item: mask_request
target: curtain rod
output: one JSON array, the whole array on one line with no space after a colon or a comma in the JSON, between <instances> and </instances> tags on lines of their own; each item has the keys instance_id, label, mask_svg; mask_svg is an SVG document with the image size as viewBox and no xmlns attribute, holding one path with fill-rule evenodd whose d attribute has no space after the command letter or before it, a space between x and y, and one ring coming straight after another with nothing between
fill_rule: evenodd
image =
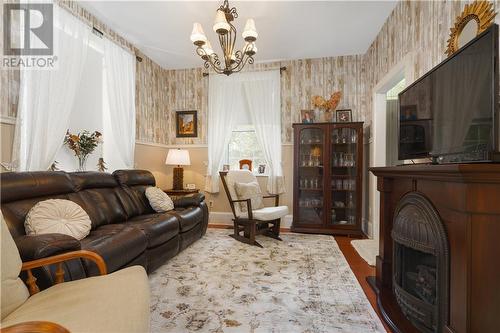
<instances>
[{"instance_id":1,"label":"curtain rod","mask_svg":"<svg viewBox=\"0 0 500 333\"><path fill-rule=\"evenodd\" d=\"M282 67L280 67L279 70L280 70L280 74L288 68L284 66ZM206 77L210 75L209 73L202 73L203 77ZM265 70L262 71L271 70L275 70L273 69L267 69Z\"/></svg>"}]
</instances>

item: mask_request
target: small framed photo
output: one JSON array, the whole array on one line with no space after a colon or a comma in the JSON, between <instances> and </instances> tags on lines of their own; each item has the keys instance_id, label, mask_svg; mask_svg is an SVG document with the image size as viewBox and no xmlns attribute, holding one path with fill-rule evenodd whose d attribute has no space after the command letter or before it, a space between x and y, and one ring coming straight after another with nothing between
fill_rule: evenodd
<instances>
[{"instance_id":1,"label":"small framed photo","mask_svg":"<svg viewBox=\"0 0 500 333\"><path fill-rule=\"evenodd\" d=\"M351 122L352 120L352 110L350 109L346 109L342 110L337 110L336 113L336 122Z\"/></svg>"},{"instance_id":2,"label":"small framed photo","mask_svg":"<svg viewBox=\"0 0 500 333\"><path fill-rule=\"evenodd\" d=\"M314 123L315 121L315 117L314 110L301 110L301 122L304 123Z\"/></svg>"},{"instance_id":3,"label":"small framed photo","mask_svg":"<svg viewBox=\"0 0 500 333\"><path fill-rule=\"evenodd\" d=\"M197 137L197 128L198 126L197 113L196 109L191 111L176 111L176 137Z\"/></svg>"},{"instance_id":4,"label":"small framed photo","mask_svg":"<svg viewBox=\"0 0 500 333\"><path fill-rule=\"evenodd\" d=\"M221 171L225 172L228 172L230 170L230 166L229 164L224 164L223 166L223 170Z\"/></svg>"}]
</instances>

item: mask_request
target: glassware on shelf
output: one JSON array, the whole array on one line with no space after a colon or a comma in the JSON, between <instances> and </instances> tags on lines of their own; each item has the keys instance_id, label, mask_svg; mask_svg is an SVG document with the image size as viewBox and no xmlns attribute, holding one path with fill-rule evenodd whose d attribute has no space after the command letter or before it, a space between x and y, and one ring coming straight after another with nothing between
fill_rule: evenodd
<instances>
[{"instance_id":1,"label":"glassware on shelf","mask_svg":"<svg viewBox=\"0 0 500 333\"><path fill-rule=\"evenodd\" d=\"M336 130L333 130L332 135L332 140L334 144L338 144L340 142L339 137L339 133L338 129L334 129Z\"/></svg>"},{"instance_id":2,"label":"glassware on shelf","mask_svg":"<svg viewBox=\"0 0 500 333\"><path fill-rule=\"evenodd\" d=\"M331 209L331 222L334 223L335 223L336 219L336 213L335 209Z\"/></svg>"},{"instance_id":3,"label":"glassware on shelf","mask_svg":"<svg viewBox=\"0 0 500 333\"><path fill-rule=\"evenodd\" d=\"M350 143L354 143L353 144L357 142L357 135L355 131L353 130L352 129L350 139Z\"/></svg>"},{"instance_id":4,"label":"glassware on shelf","mask_svg":"<svg viewBox=\"0 0 500 333\"><path fill-rule=\"evenodd\" d=\"M355 204L354 203L354 197L353 193L348 193L347 198L348 196L347 201L347 207L350 208L354 208Z\"/></svg>"}]
</instances>

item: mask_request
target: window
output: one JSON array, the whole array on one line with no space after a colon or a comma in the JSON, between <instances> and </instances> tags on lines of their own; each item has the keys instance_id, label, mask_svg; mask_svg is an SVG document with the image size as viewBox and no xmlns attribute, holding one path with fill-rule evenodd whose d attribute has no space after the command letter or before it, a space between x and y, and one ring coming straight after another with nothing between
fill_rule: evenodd
<instances>
[{"instance_id":1,"label":"window","mask_svg":"<svg viewBox=\"0 0 500 333\"><path fill-rule=\"evenodd\" d=\"M254 127L251 125L238 125L232 132L231 138L230 138L227 151L227 163L230 167L231 170L239 170L239 160L246 159L252 160L252 167L254 174L258 174L258 166L262 164L267 165L267 162L264 156L260 143L258 142ZM267 174L267 167L265 174Z\"/></svg>"},{"instance_id":2,"label":"window","mask_svg":"<svg viewBox=\"0 0 500 333\"><path fill-rule=\"evenodd\" d=\"M69 131L75 134L84 130L91 132L98 131L103 133L103 106L104 100L103 91L104 87L103 76L103 60L104 54L102 38L94 34L90 34L87 46L87 56L76 96L74 100L69 125ZM62 146L56 155L57 167L62 170L69 171L74 171L77 167L77 162L75 157L72 152L66 146ZM97 170L98 159L102 156L102 145L99 145L89 157L86 164L86 170Z\"/></svg>"}]
</instances>

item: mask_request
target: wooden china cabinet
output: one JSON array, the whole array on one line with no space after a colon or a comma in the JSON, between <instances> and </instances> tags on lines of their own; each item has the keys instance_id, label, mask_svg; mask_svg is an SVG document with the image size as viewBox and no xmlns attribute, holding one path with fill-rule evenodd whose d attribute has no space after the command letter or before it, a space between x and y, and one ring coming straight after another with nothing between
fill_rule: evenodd
<instances>
[{"instance_id":1,"label":"wooden china cabinet","mask_svg":"<svg viewBox=\"0 0 500 333\"><path fill-rule=\"evenodd\" d=\"M362 236L361 224L362 204L363 122L350 122L348 123L328 123L294 124L294 146L293 221L291 230L295 232L331 234L343 234L355 236Z\"/></svg>"}]
</instances>

